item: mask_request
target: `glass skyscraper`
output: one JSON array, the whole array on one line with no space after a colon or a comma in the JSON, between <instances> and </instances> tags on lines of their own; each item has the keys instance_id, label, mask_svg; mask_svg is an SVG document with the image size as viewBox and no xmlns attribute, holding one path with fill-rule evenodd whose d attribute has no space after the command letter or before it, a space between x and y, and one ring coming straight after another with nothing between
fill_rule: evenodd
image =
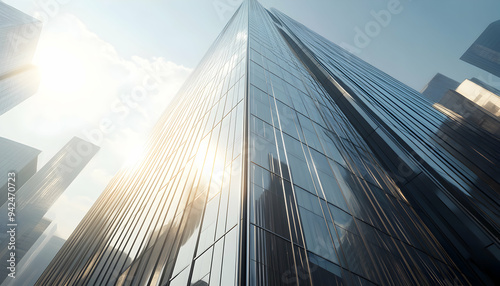
<instances>
[{"instance_id":1,"label":"glass skyscraper","mask_svg":"<svg viewBox=\"0 0 500 286\"><path fill-rule=\"evenodd\" d=\"M19 188L35 174L37 170L37 162L40 151L32 147L4 138L0 137L0 174L7 174L10 172L16 172L17 175L16 182L17 187ZM2 176L0 179L0 206L6 202L8 197L8 182L7 176Z\"/></svg>"},{"instance_id":2,"label":"glass skyscraper","mask_svg":"<svg viewBox=\"0 0 500 286\"><path fill-rule=\"evenodd\" d=\"M494 283L494 270L498 262L498 223L497 166L486 159L496 155L494 138L486 138L482 149L467 156L452 154L443 145L459 144L467 151L477 146L453 130L442 131L447 118L435 110L420 94L345 51L278 11L265 9L256 0L249 0L241 5L157 124L140 163L117 174L38 280L37 285L391 285L461 285Z\"/></svg>"},{"instance_id":3,"label":"glass skyscraper","mask_svg":"<svg viewBox=\"0 0 500 286\"><path fill-rule=\"evenodd\" d=\"M6 112L32 95L37 91L39 82L39 77L37 69L30 63L35 52L42 26L40 21L0 1L0 115Z\"/></svg>"},{"instance_id":4,"label":"glass skyscraper","mask_svg":"<svg viewBox=\"0 0 500 286\"><path fill-rule=\"evenodd\" d=\"M500 78L500 19L490 24L485 30L471 46L462 56L460 59L486 71Z\"/></svg>"},{"instance_id":5,"label":"glass skyscraper","mask_svg":"<svg viewBox=\"0 0 500 286\"><path fill-rule=\"evenodd\" d=\"M7 260L14 254L16 262L19 263L37 240L44 232L51 223L51 221L43 217L47 212L93 157L100 148L88 142L76 137L74 137L48 162L25 183L21 186L15 188L15 200L9 200L0 207L0 215L5 218L9 218L8 214L13 206L15 209L15 233L16 237L15 250L9 246L10 237L8 230L13 226L5 224L0 225L0 283L6 279L9 273ZM8 172L15 172L15 170L11 170Z\"/></svg>"}]
</instances>

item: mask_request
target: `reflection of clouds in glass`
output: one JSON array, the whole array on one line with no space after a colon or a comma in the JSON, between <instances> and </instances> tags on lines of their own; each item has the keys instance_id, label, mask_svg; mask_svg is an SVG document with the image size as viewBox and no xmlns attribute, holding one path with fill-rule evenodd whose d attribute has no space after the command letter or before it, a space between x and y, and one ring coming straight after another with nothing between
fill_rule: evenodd
<instances>
[{"instance_id":1,"label":"reflection of clouds in glass","mask_svg":"<svg viewBox=\"0 0 500 286\"><path fill-rule=\"evenodd\" d=\"M236 39L237 37L237 40L244 42L246 42L248 36L246 31L242 31L238 33Z\"/></svg>"}]
</instances>

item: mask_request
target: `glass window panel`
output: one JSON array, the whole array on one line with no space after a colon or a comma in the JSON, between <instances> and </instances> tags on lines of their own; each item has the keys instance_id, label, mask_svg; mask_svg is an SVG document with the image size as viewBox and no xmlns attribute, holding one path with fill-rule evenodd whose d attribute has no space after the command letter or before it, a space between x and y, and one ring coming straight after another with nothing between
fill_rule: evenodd
<instances>
[{"instance_id":1,"label":"glass window panel","mask_svg":"<svg viewBox=\"0 0 500 286\"><path fill-rule=\"evenodd\" d=\"M363 209L360 204L358 200L352 191L351 186L355 183L352 180L354 175L346 169L339 164L333 161L329 160L330 165L334 171L335 176L343 193L345 200L350 208L343 208L341 204L337 206L340 207L345 211L351 213L356 216L361 217L363 214Z\"/></svg>"},{"instance_id":2,"label":"glass window panel","mask_svg":"<svg viewBox=\"0 0 500 286\"><path fill-rule=\"evenodd\" d=\"M304 152L302 148L302 145L299 141L292 137L287 135L288 134L283 134L283 139L285 143L285 147L287 152L287 154L291 154L294 155L304 161L305 161Z\"/></svg>"},{"instance_id":3,"label":"glass window panel","mask_svg":"<svg viewBox=\"0 0 500 286\"><path fill-rule=\"evenodd\" d=\"M233 158L232 154L235 137L235 130L236 116L236 112L233 110L228 116L228 120L230 120L230 129L228 139L228 144L226 150L226 154L225 158L226 158L225 162L225 166L231 162Z\"/></svg>"},{"instance_id":4,"label":"glass window panel","mask_svg":"<svg viewBox=\"0 0 500 286\"><path fill-rule=\"evenodd\" d=\"M290 230L292 234L292 241L299 246L303 246L302 234L299 221L300 217L298 213L298 205L297 205L293 189L291 184L288 180L283 180L285 191L285 200L288 207L288 219L290 227Z\"/></svg>"},{"instance_id":5,"label":"glass window panel","mask_svg":"<svg viewBox=\"0 0 500 286\"><path fill-rule=\"evenodd\" d=\"M224 116L230 112L230 111L233 107L233 101L237 99L235 97L235 93L237 90L237 86L235 85L229 90L226 97L227 97L227 101L223 112Z\"/></svg>"},{"instance_id":6,"label":"glass window panel","mask_svg":"<svg viewBox=\"0 0 500 286\"><path fill-rule=\"evenodd\" d=\"M345 257L349 266L349 270L355 273L371 279L376 279L376 272L366 247L360 236L351 233L342 228L337 227L337 231L342 248L345 254Z\"/></svg>"},{"instance_id":7,"label":"glass window panel","mask_svg":"<svg viewBox=\"0 0 500 286\"><path fill-rule=\"evenodd\" d=\"M226 234L224 242L225 243L223 257L223 265L222 270L221 285L237 285L237 280L238 254L239 238L238 228L236 227L230 231Z\"/></svg>"},{"instance_id":8,"label":"glass window panel","mask_svg":"<svg viewBox=\"0 0 500 286\"><path fill-rule=\"evenodd\" d=\"M326 222L324 218L302 207L299 207L302 224L307 247L308 250L320 255L333 262L338 263L338 259L336 254L334 248Z\"/></svg>"},{"instance_id":9,"label":"glass window panel","mask_svg":"<svg viewBox=\"0 0 500 286\"><path fill-rule=\"evenodd\" d=\"M191 285L203 285L203 282L207 283L208 286L208 275L210 271L211 265L213 248L211 247L204 253L199 257L198 257L194 263L193 272L191 279Z\"/></svg>"},{"instance_id":10,"label":"glass window panel","mask_svg":"<svg viewBox=\"0 0 500 286\"><path fill-rule=\"evenodd\" d=\"M231 173L230 190L228 210L226 226L226 229L230 229L237 224L240 218L240 212L241 190L242 189L241 182L241 157L240 157L234 161L231 166Z\"/></svg>"},{"instance_id":11,"label":"glass window panel","mask_svg":"<svg viewBox=\"0 0 500 286\"><path fill-rule=\"evenodd\" d=\"M321 257L310 252L308 252L311 277L313 281L313 285L318 286L328 286L343 285L342 270L339 266Z\"/></svg>"},{"instance_id":12,"label":"glass window panel","mask_svg":"<svg viewBox=\"0 0 500 286\"><path fill-rule=\"evenodd\" d=\"M288 153L288 166L291 170L292 178L293 183L313 192L315 192L313 181L307 163L294 155Z\"/></svg>"},{"instance_id":13,"label":"glass window panel","mask_svg":"<svg viewBox=\"0 0 500 286\"><path fill-rule=\"evenodd\" d=\"M288 106L278 101L277 103L277 107L280 119L280 124L281 130L291 136L292 136L297 139L300 138L296 126L296 124L298 121L296 114L294 110Z\"/></svg>"},{"instance_id":14,"label":"glass window panel","mask_svg":"<svg viewBox=\"0 0 500 286\"><path fill-rule=\"evenodd\" d=\"M262 227L289 239L288 221L285 202L284 200L282 180L277 176L267 171L263 170L261 171L270 177L269 184L263 188L253 184L250 189L250 221Z\"/></svg>"},{"instance_id":15,"label":"glass window panel","mask_svg":"<svg viewBox=\"0 0 500 286\"><path fill-rule=\"evenodd\" d=\"M331 176L333 176L333 174L327 159L325 155L319 152L314 150L310 150L311 156L313 160L316 170L321 171Z\"/></svg>"},{"instance_id":16,"label":"glass window panel","mask_svg":"<svg viewBox=\"0 0 500 286\"><path fill-rule=\"evenodd\" d=\"M345 267L347 267L348 266L347 261L342 250L341 246L337 232L336 227L333 222L328 221L328 227L335 247L336 253L339 258L340 262L339 264Z\"/></svg>"},{"instance_id":17,"label":"glass window panel","mask_svg":"<svg viewBox=\"0 0 500 286\"><path fill-rule=\"evenodd\" d=\"M295 109L302 114L307 115L307 110L306 110L302 101L301 97L304 96L303 94L295 90L292 92L291 93L291 98Z\"/></svg>"},{"instance_id":18,"label":"glass window panel","mask_svg":"<svg viewBox=\"0 0 500 286\"><path fill-rule=\"evenodd\" d=\"M271 142L274 142L274 128L269 124L265 122L254 116L251 116L250 122L251 127L251 131L257 135Z\"/></svg>"},{"instance_id":19,"label":"glass window panel","mask_svg":"<svg viewBox=\"0 0 500 286\"><path fill-rule=\"evenodd\" d=\"M217 108L217 112L215 118L215 122L220 122L218 121L222 120L224 108L225 106L225 102L227 98L227 96L223 96L218 103Z\"/></svg>"},{"instance_id":20,"label":"glass window panel","mask_svg":"<svg viewBox=\"0 0 500 286\"><path fill-rule=\"evenodd\" d=\"M334 220L335 224L339 225L340 226L353 232L357 233L357 229L352 216L348 213L333 205L329 204L329 208Z\"/></svg>"},{"instance_id":21,"label":"glass window panel","mask_svg":"<svg viewBox=\"0 0 500 286\"><path fill-rule=\"evenodd\" d=\"M199 243L198 248L198 253L202 252L209 246L213 244L215 236L216 224L220 194L217 195L207 203L202 227L202 231L200 235Z\"/></svg>"},{"instance_id":22,"label":"glass window panel","mask_svg":"<svg viewBox=\"0 0 500 286\"><path fill-rule=\"evenodd\" d=\"M201 196L193 202L190 207L185 210L186 222L184 228L182 232L182 237L180 243L180 247L175 264L174 274L181 269L191 263L198 238L200 223L204 208L205 202L205 196Z\"/></svg>"},{"instance_id":23,"label":"glass window panel","mask_svg":"<svg viewBox=\"0 0 500 286\"><path fill-rule=\"evenodd\" d=\"M292 247L291 243L277 236L252 225L250 227L250 252L251 254L250 261L254 262L251 268L250 278L255 281L259 281L255 284L250 285L280 285L292 283L297 283L296 278L297 268L294 260Z\"/></svg>"},{"instance_id":24,"label":"glass window panel","mask_svg":"<svg viewBox=\"0 0 500 286\"><path fill-rule=\"evenodd\" d=\"M185 269L178 275L173 279L170 281L169 285L174 286L184 286L188 284L188 282L190 271L190 267L188 267Z\"/></svg>"},{"instance_id":25,"label":"glass window panel","mask_svg":"<svg viewBox=\"0 0 500 286\"><path fill-rule=\"evenodd\" d=\"M220 282L222 265L223 255L224 245L223 243L224 239L219 239L221 240L217 241L214 247L214 252L212 261L212 265L210 273L210 286L217 286L221 285Z\"/></svg>"},{"instance_id":26,"label":"glass window panel","mask_svg":"<svg viewBox=\"0 0 500 286\"><path fill-rule=\"evenodd\" d=\"M250 160L268 169L271 169L271 163L274 158L278 158L277 149L274 141L270 142L259 136L253 135L250 139Z\"/></svg>"},{"instance_id":27,"label":"glass window panel","mask_svg":"<svg viewBox=\"0 0 500 286\"><path fill-rule=\"evenodd\" d=\"M276 98L276 99L285 104L289 106L293 107L293 102L290 97L287 90L283 84L282 86L278 87L273 89L274 95Z\"/></svg>"},{"instance_id":28,"label":"glass window panel","mask_svg":"<svg viewBox=\"0 0 500 286\"><path fill-rule=\"evenodd\" d=\"M309 192L298 187L295 187L295 191L298 205L311 211L320 216L323 216L319 202L319 201L318 197L314 195Z\"/></svg>"},{"instance_id":29,"label":"glass window panel","mask_svg":"<svg viewBox=\"0 0 500 286\"><path fill-rule=\"evenodd\" d=\"M264 69L260 66L253 62L251 62L251 66L250 79L251 84L263 90L267 91L267 82L265 77L265 73Z\"/></svg>"},{"instance_id":30,"label":"glass window panel","mask_svg":"<svg viewBox=\"0 0 500 286\"><path fill-rule=\"evenodd\" d=\"M329 202L343 209L348 209L347 205L343 196L343 194L338 185L336 179L332 176L328 174L318 170L318 173L325 196L328 201Z\"/></svg>"},{"instance_id":31,"label":"glass window panel","mask_svg":"<svg viewBox=\"0 0 500 286\"><path fill-rule=\"evenodd\" d=\"M257 100L252 100L251 103L251 108L252 114L256 116L270 124L272 123L272 119L270 107L270 103L269 102L265 103Z\"/></svg>"},{"instance_id":32,"label":"glass window panel","mask_svg":"<svg viewBox=\"0 0 500 286\"><path fill-rule=\"evenodd\" d=\"M262 65L262 58L261 54L257 52L252 48L251 50L250 48L250 56L251 60L255 62L260 65Z\"/></svg>"},{"instance_id":33,"label":"glass window panel","mask_svg":"<svg viewBox=\"0 0 500 286\"><path fill-rule=\"evenodd\" d=\"M223 180L219 183L222 184L221 197L219 207L219 211L217 223L216 238L221 237L226 231L226 225L228 205L229 199L230 177L230 165L225 168L220 177ZM215 175L214 173L213 179Z\"/></svg>"},{"instance_id":34,"label":"glass window panel","mask_svg":"<svg viewBox=\"0 0 500 286\"><path fill-rule=\"evenodd\" d=\"M343 165L345 165L346 164L344 159L338 146L340 145L339 141L340 139L336 135L331 132L316 125L316 129L320 135L320 137L319 137L326 155L336 161Z\"/></svg>"},{"instance_id":35,"label":"glass window panel","mask_svg":"<svg viewBox=\"0 0 500 286\"><path fill-rule=\"evenodd\" d=\"M209 284L210 274L207 274L206 276L202 278L197 280L196 282L192 282L191 285L192 286L208 286Z\"/></svg>"}]
</instances>

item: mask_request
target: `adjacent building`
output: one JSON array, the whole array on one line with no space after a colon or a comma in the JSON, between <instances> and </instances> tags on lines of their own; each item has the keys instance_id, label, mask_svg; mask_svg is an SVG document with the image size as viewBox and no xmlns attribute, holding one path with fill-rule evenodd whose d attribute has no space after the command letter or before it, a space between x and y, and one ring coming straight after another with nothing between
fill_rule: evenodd
<instances>
[{"instance_id":1,"label":"adjacent building","mask_svg":"<svg viewBox=\"0 0 500 286\"><path fill-rule=\"evenodd\" d=\"M495 284L499 267L498 228L498 165L495 160L494 140L471 126L455 122L467 132L484 137L486 148L453 128L446 128L448 118L433 108L419 93L349 53L277 10L267 10L254 0L247 0L241 5L156 125L140 163L117 174L38 280L36 285L443 285ZM454 145L476 153L452 154Z\"/></svg>"},{"instance_id":2,"label":"adjacent building","mask_svg":"<svg viewBox=\"0 0 500 286\"><path fill-rule=\"evenodd\" d=\"M7 200L7 193L8 189L7 180L7 174L10 172L14 172L17 174L16 185L20 187L37 172L37 161L40 151L36 149L14 141L0 137L0 174L3 174L0 178L0 206L4 204Z\"/></svg>"},{"instance_id":3,"label":"adjacent building","mask_svg":"<svg viewBox=\"0 0 500 286\"><path fill-rule=\"evenodd\" d=\"M33 56L35 52L42 26L40 21L0 1L0 115L6 112L32 95L37 91L39 82L39 77L37 69L31 63Z\"/></svg>"},{"instance_id":4,"label":"adjacent building","mask_svg":"<svg viewBox=\"0 0 500 286\"><path fill-rule=\"evenodd\" d=\"M460 84L460 83L444 75L437 73L421 91L422 95L426 98L432 103L439 102L444 95L448 90L455 90Z\"/></svg>"},{"instance_id":5,"label":"adjacent building","mask_svg":"<svg viewBox=\"0 0 500 286\"><path fill-rule=\"evenodd\" d=\"M462 55L461 60L462 60L484 70L500 78L500 20L498 20L489 25L485 30L464 54Z\"/></svg>"},{"instance_id":6,"label":"adjacent building","mask_svg":"<svg viewBox=\"0 0 500 286\"><path fill-rule=\"evenodd\" d=\"M424 88L421 92L424 97L438 110L452 119L463 121L464 124L471 124L478 128L486 131L500 138L500 91L476 78L467 79L460 83L438 73Z\"/></svg>"},{"instance_id":7,"label":"adjacent building","mask_svg":"<svg viewBox=\"0 0 500 286\"><path fill-rule=\"evenodd\" d=\"M35 285L36 281L43 271L53 258L57 252L66 241L55 234L58 225L52 222L25 255L25 257L17 266L18 273L15 279L7 279L0 285L5 286L30 286Z\"/></svg>"},{"instance_id":8,"label":"adjacent building","mask_svg":"<svg viewBox=\"0 0 500 286\"><path fill-rule=\"evenodd\" d=\"M5 265L7 260L10 256L13 250L18 264L25 254L44 232L51 223L51 221L43 218L49 209L78 175L98 151L98 147L84 140L74 137L46 164L21 187L15 193L15 229L16 239L15 250L10 249L8 244L10 236L7 232L11 227L6 224L0 225L0 259L2 266L0 269L0 283L6 278L9 272ZM8 209L12 207L9 202L0 207L0 215L5 218L8 218Z\"/></svg>"},{"instance_id":9,"label":"adjacent building","mask_svg":"<svg viewBox=\"0 0 500 286\"><path fill-rule=\"evenodd\" d=\"M500 90L488 85L481 81L476 78L471 78L473 79L463 81L460 85L456 90L459 93L493 116L500 118Z\"/></svg>"}]
</instances>

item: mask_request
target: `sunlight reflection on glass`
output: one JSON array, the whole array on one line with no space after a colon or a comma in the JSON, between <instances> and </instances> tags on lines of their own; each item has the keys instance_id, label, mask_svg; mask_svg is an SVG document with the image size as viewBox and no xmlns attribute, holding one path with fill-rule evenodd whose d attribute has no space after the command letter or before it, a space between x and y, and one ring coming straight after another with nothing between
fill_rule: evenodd
<instances>
[{"instance_id":1,"label":"sunlight reflection on glass","mask_svg":"<svg viewBox=\"0 0 500 286\"><path fill-rule=\"evenodd\" d=\"M126 159L123 165L123 167L127 168L131 168L136 167L137 163L141 162L145 155L144 149L142 145L139 145L132 148L128 152L128 156L126 156Z\"/></svg>"}]
</instances>

